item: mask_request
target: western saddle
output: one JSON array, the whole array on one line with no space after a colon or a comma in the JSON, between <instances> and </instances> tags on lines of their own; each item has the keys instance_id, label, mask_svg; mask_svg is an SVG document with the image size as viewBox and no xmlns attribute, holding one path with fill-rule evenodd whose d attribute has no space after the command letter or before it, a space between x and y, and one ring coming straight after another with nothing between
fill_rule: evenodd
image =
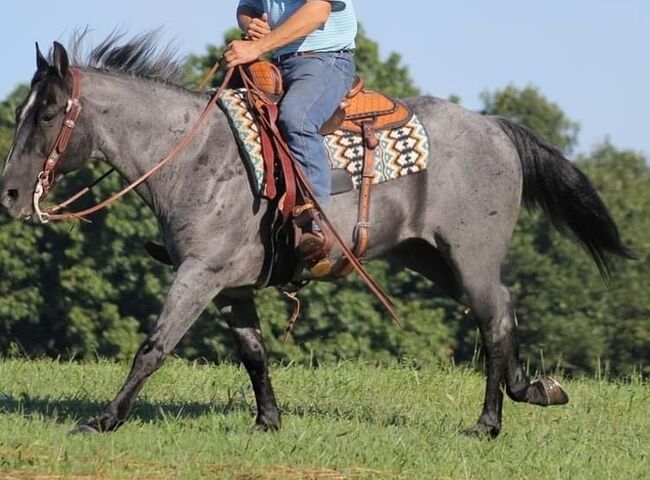
<instances>
[{"instance_id":1,"label":"western saddle","mask_svg":"<svg viewBox=\"0 0 650 480\"><path fill-rule=\"evenodd\" d=\"M369 221L371 190L375 174L374 169L375 149L379 146L376 132L398 128L408 123L412 116L411 110L403 103L378 92L364 89L364 80L357 76L352 88L331 119L327 121L320 131L324 136L340 130L361 135L364 141L364 157L359 197L358 218L355 230L353 254L359 259L365 255L369 241ZM278 163L283 171L285 194L283 211L286 220L290 211L298 224L298 217L306 211L305 205L296 207L295 184L295 177L288 172L287 160L270 138L278 131L275 122L277 118L277 104L283 96L282 77L277 67L271 62L260 60L245 66L240 73L244 85L248 91L248 101L257 114L266 117L266 121L260 122L260 131L263 155L265 159L265 179L267 195L272 199L277 191L275 184L275 167ZM351 264L344 256L333 268L328 267L324 273L311 272L318 276L344 277L354 269ZM330 242L327 248L329 254Z\"/></svg>"}]
</instances>

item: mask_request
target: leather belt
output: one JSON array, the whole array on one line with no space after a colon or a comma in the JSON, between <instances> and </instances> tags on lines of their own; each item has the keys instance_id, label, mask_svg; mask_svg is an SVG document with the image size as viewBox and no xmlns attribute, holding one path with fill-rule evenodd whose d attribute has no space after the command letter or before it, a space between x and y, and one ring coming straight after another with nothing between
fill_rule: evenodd
<instances>
[{"instance_id":1,"label":"leather belt","mask_svg":"<svg viewBox=\"0 0 650 480\"><path fill-rule=\"evenodd\" d=\"M337 54L342 53L354 53L356 49L344 49L336 51L326 51L322 52L316 51L302 51L294 52L283 54L273 58L273 62L278 64L295 57L308 56L315 56L319 54L329 54L333 53Z\"/></svg>"}]
</instances>

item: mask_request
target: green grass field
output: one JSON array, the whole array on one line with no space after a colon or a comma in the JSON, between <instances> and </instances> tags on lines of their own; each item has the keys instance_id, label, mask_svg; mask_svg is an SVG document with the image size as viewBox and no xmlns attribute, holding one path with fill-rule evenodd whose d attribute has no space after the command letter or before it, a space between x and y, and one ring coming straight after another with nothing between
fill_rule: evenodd
<instances>
[{"instance_id":1,"label":"green grass field","mask_svg":"<svg viewBox=\"0 0 650 480\"><path fill-rule=\"evenodd\" d=\"M148 383L129 422L116 433L97 436L67 436L75 421L97 414L118 389L129 366L120 364L61 364L45 361L6 360L0 363L0 478L7 479L219 478L252 479L425 478L442 479L650 479L650 385L642 382L618 383L590 380L564 382L572 398L569 406L544 409L505 401L503 434L495 441L468 439L458 433L479 415L484 386L482 377L472 371L454 368L419 370L399 366L380 368L352 363L313 369L292 366L273 368L273 378L283 415L283 431L271 434L252 431L254 402L245 371L235 366L212 367L171 360Z\"/></svg>"}]
</instances>

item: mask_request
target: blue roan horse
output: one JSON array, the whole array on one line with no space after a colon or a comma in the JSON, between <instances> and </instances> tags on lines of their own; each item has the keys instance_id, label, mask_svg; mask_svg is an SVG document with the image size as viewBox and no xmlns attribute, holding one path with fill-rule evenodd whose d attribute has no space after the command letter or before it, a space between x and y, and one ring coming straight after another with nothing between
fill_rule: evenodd
<instances>
[{"instance_id":1,"label":"blue roan horse","mask_svg":"<svg viewBox=\"0 0 650 480\"><path fill-rule=\"evenodd\" d=\"M420 97L405 100L426 126L432 151L428 170L377 186L373 192L369 259L385 256L439 284L449 295L472 310L479 324L487 357L487 384L482 414L468 433L497 435L501 427L504 391L513 401L544 405L565 403L569 398L552 378L531 382L520 365L515 316L508 289L501 282L501 269L521 206L540 207L560 230L572 233L585 247L603 274L607 274L609 256L633 257L621 241L615 223L588 179L555 149L541 142L533 133L506 120L482 116L436 98ZM77 427L79 431L102 432L114 430L126 420L134 400L148 377L159 367L211 300L215 302L231 327L254 389L258 411L256 424L265 429L280 428L280 415L268 375L266 354L252 294L263 270L273 205L254 194L226 115L217 110L181 155L136 190L157 217L165 243L175 267L175 276L157 323L137 353L131 371L121 390L101 416ZM112 37L93 50L87 60L70 59L64 47L56 42L50 59L37 54L37 67L28 96L17 111L15 138L1 178L1 203L14 219L34 216L32 200L36 179L62 125L71 91L71 67L81 70L81 114L57 174L64 174L83 165L86 158L101 159L115 167L128 182L136 179L167 154L196 121L208 98L179 86L180 69L167 54L154 54L156 44L147 34L120 47ZM335 195L331 204L332 220L344 238L351 238L356 219L357 192Z\"/></svg>"}]
</instances>

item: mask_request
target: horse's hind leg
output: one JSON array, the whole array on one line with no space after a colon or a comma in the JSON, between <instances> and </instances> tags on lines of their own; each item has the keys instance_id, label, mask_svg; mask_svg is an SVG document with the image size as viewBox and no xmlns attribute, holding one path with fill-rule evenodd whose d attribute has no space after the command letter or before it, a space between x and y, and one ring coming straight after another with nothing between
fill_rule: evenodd
<instances>
[{"instance_id":1,"label":"horse's hind leg","mask_svg":"<svg viewBox=\"0 0 650 480\"><path fill-rule=\"evenodd\" d=\"M476 425L465 433L498 435L501 426L503 394L504 389L513 400L544 406L566 403L568 397L560 385L552 379L548 378L532 383L525 374L519 358L519 345L516 330L516 318L511 303L509 291L501 284L499 255L485 254L485 266L477 249L463 254L450 255L449 249L443 239L437 238L437 242L443 249L439 250L423 239L412 239L402 243L390 252L389 259L426 277L438 285L451 297L471 307L479 323L486 352L488 367L488 376L483 411Z\"/></svg>"},{"instance_id":2,"label":"horse's hind leg","mask_svg":"<svg viewBox=\"0 0 650 480\"><path fill-rule=\"evenodd\" d=\"M276 430L280 428L281 420L268 372L267 357L266 351L259 325L259 320L251 291L247 291L234 295L222 294L215 299L215 303L228 322L236 342L240 357L250 377L255 395L258 412L255 425L265 430Z\"/></svg>"},{"instance_id":3,"label":"horse's hind leg","mask_svg":"<svg viewBox=\"0 0 650 480\"><path fill-rule=\"evenodd\" d=\"M486 388L482 412L475 426L464 433L471 435L482 435L487 434L495 438L501 430L502 416L503 393L506 387L508 370L514 354L513 350L515 323L509 300L509 293L501 284L497 276L483 277L480 271L471 273L461 270L461 280L463 292L463 302L471 308L478 322L485 351L487 367L487 377ZM519 365L517 375L521 374L518 383L527 381Z\"/></svg>"},{"instance_id":4,"label":"horse's hind leg","mask_svg":"<svg viewBox=\"0 0 650 480\"><path fill-rule=\"evenodd\" d=\"M125 422L137 395L150 375L158 369L165 358L173 349L196 320L205 307L220 290L215 273L215 269L194 260L187 260L180 265L166 299L164 307L156 325L135 356L131 371L117 396L108 406L101 416L77 427L72 433L106 432L114 430Z\"/></svg>"},{"instance_id":5,"label":"horse's hind leg","mask_svg":"<svg viewBox=\"0 0 650 480\"><path fill-rule=\"evenodd\" d=\"M499 284L498 266L492 266L491 270L498 273L486 276L486 272L490 271L490 267L476 264L476 257L460 254L454 250L453 256L443 239L438 239L445 253L435 248L429 243L422 240L409 240L393 250L390 256L404 266L420 273L441 286L452 297L471 307L478 320L487 354L488 374L486 391L482 413L475 427L466 432L472 434L488 434L494 437L498 435L501 426L503 395L508 367L509 351L514 333L514 320L511 314L508 291ZM488 262L494 258L488 257Z\"/></svg>"},{"instance_id":6,"label":"horse's hind leg","mask_svg":"<svg viewBox=\"0 0 650 480\"><path fill-rule=\"evenodd\" d=\"M524 372L519 356L519 346L516 331L516 320L508 289L501 284L499 272L500 268L483 265L471 267L460 262L459 271L463 293L463 302L470 306L479 324L487 361L487 382L483 410L476 425L465 433L472 435L488 434L493 437L497 436L501 428L503 395L504 389L514 401L543 405L562 404L568 402L568 397L560 385L552 379L545 379L532 383Z\"/></svg>"}]
</instances>

